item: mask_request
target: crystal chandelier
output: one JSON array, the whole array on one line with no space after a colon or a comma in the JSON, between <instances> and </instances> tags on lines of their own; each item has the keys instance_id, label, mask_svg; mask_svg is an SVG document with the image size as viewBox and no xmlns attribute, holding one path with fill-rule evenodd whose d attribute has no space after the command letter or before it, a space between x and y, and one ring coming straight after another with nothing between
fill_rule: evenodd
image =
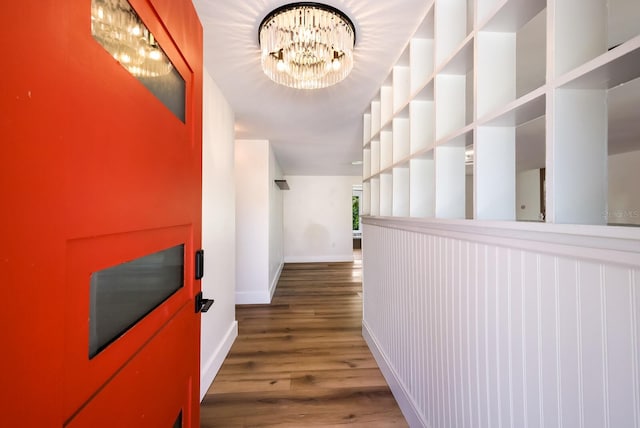
<instances>
[{"instance_id":1,"label":"crystal chandelier","mask_svg":"<svg viewBox=\"0 0 640 428\"><path fill-rule=\"evenodd\" d=\"M162 76L168 74L173 66L151 33L130 5L127 0L92 0L91 9L91 28L93 37L123 66L134 76L145 78Z\"/></svg>"},{"instance_id":2,"label":"crystal chandelier","mask_svg":"<svg viewBox=\"0 0 640 428\"><path fill-rule=\"evenodd\" d=\"M262 67L266 75L279 84L299 89L318 89L333 85L343 80L353 68L353 50L355 43L355 28L353 22L342 12L328 5L310 2L300 2L286 5L275 9L264 18L259 28L259 39L262 52L261 57Z\"/></svg>"}]
</instances>

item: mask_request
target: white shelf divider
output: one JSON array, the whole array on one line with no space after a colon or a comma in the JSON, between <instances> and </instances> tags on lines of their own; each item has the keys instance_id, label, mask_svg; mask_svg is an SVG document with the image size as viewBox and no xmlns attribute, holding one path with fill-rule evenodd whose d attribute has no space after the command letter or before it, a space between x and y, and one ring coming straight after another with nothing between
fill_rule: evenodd
<instances>
[{"instance_id":1,"label":"white shelf divider","mask_svg":"<svg viewBox=\"0 0 640 428\"><path fill-rule=\"evenodd\" d=\"M406 158L410 155L410 118L402 118L400 117L393 120L393 164L395 164Z\"/></svg>"},{"instance_id":2,"label":"white shelf divider","mask_svg":"<svg viewBox=\"0 0 640 428\"><path fill-rule=\"evenodd\" d=\"M423 218L430 217L435 217L435 164L433 156L433 151L421 157L410 159L410 216Z\"/></svg>"},{"instance_id":3,"label":"white shelf divider","mask_svg":"<svg viewBox=\"0 0 640 428\"><path fill-rule=\"evenodd\" d=\"M435 112L434 101L412 101L410 105L410 151L412 155L420 150L429 148L433 146L435 141Z\"/></svg>"},{"instance_id":4,"label":"white shelf divider","mask_svg":"<svg viewBox=\"0 0 640 428\"><path fill-rule=\"evenodd\" d=\"M476 67L477 75L477 115L480 117L516 99L516 33L479 32L476 37L478 50Z\"/></svg>"},{"instance_id":5,"label":"white shelf divider","mask_svg":"<svg viewBox=\"0 0 640 428\"><path fill-rule=\"evenodd\" d=\"M371 190L370 194L371 196L370 215L375 216L380 216L380 179L377 177L370 180Z\"/></svg>"},{"instance_id":6,"label":"white shelf divider","mask_svg":"<svg viewBox=\"0 0 640 428\"><path fill-rule=\"evenodd\" d=\"M465 146L464 139L462 136L458 141L435 147L434 151L435 169L435 216L438 218L453 219L465 219Z\"/></svg>"},{"instance_id":7,"label":"white shelf divider","mask_svg":"<svg viewBox=\"0 0 640 428\"><path fill-rule=\"evenodd\" d=\"M460 75L438 74L435 79L435 140L438 140L452 133L456 130L462 128L466 125L466 75Z\"/></svg>"},{"instance_id":8,"label":"white shelf divider","mask_svg":"<svg viewBox=\"0 0 640 428\"><path fill-rule=\"evenodd\" d=\"M474 165L475 171L474 188L474 218L485 220L509 220L513 221L516 219L515 208L516 177L515 168L515 127L479 127L476 132L474 151Z\"/></svg>"},{"instance_id":9,"label":"white shelf divider","mask_svg":"<svg viewBox=\"0 0 640 428\"><path fill-rule=\"evenodd\" d=\"M416 92L426 84L433 74L434 70L434 39L425 39L415 38L410 41L410 93L412 94Z\"/></svg>"},{"instance_id":10,"label":"white shelf divider","mask_svg":"<svg viewBox=\"0 0 640 428\"><path fill-rule=\"evenodd\" d=\"M482 24L488 20L492 17L510 1L508 0L477 0L477 9L476 13L477 17L477 22Z\"/></svg>"},{"instance_id":11,"label":"white shelf divider","mask_svg":"<svg viewBox=\"0 0 640 428\"><path fill-rule=\"evenodd\" d=\"M484 17L480 17L478 29L481 31L500 32L515 32L546 8L547 0L487 0L497 4L496 8L489 15Z\"/></svg>"},{"instance_id":12,"label":"white shelf divider","mask_svg":"<svg viewBox=\"0 0 640 428\"><path fill-rule=\"evenodd\" d=\"M554 43L554 65L553 76L559 76L607 51L607 3L601 0L563 0L561 1L554 1L550 4L554 9L552 16L555 16L554 29L555 38Z\"/></svg>"},{"instance_id":13,"label":"white shelf divider","mask_svg":"<svg viewBox=\"0 0 640 428\"><path fill-rule=\"evenodd\" d=\"M516 41L516 97L521 97L545 85L546 81L547 49L547 19L546 1L536 0L540 4L529 13L539 12L521 26L517 26ZM528 13L522 20L529 18ZM537 2L533 1L530 3L534 4Z\"/></svg>"},{"instance_id":14,"label":"white shelf divider","mask_svg":"<svg viewBox=\"0 0 640 428\"><path fill-rule=\"evenodd\" d=\"M363 146L366 146L365 147L370 143L371 137L372 126L371 113L367 113L363 115Z\"/></svg>"},{"instance_id":15,"label":"white shelf divider","mask_svg":"<svg viewBox=\"0 0 640 428\"><path fill-rule=\"evenodd\" d=\"M389 131L382 131L380 134L380 171L384 170L390 167L393 163L393 132Z\"/></svg>"},{"instance_id":16,"label":"white shelf divider","mask_svg":"<svg viewBox=\"0 0 640 428\"><path fill-rule=\"evenodd\" d=\"M380 171L381 164L380 163L380 140L371 140L371 174L372 176L376 174Z\"/></svg>"},{"instance_id":17,"label":"white shelf divider","mask_svg":"<svg viewBox=\"0 0 640 428\"><path fill-rule=\"evenodd\" d=\"M409 101L410 93L410 66L395 66L393 69L393 113L395 113L402 109Z\"/></svg>"},{"instance_id":18,"label":"white shelf divider","mask_svg":"<svg viewBox=\"0 0 640 428\"><path fill-rule=\"evenodd\" d=\"M551 178L553 185L553 204L552 221L556 223L589 224L606 224L607 194L607 90L591 90L557 89L552 96L553 103L554 125L550 143L552 147L546 149L553 155L547 158L553 160L553 164L547 166L547 179Z\"/></svg>"},{"instance_id":19,"label":"white shelf divider","mask_svg":"<svg viewBox=\"0 0 640 428\"><path fill-rule=\"evenodd\" d=\"M384 86L380 88L381 102L381 127L383 127L391 120L394 111L393 106L393 86Z\"/></svg>"},{"instance_id":20,"label":"white shelf divider","mask_svg":"<svg viewBox=\"0 0 640 428\"><path fill-rule=\"evenodd\" d=\"M448 59L466 37L468 33L468 24L467 20L468 14L467 8L468 4L468 0L451 0L447 1L437 1L435 7L435 63L437 67Z\"/></svg>"},{"instance_id":21,"label":"white shelf divider","mask_svg":"<svg viewBox=\"0 0 640 428\"><path fill-rule=\"evenodd\" d=\"M409 210L410 198L409 191L410 193L410 173L408 163L403 166L393 168L393 200L392 215L400 217L408 217L410 212Z\"/></svg>"},{"instance_id":22,"label":"white shelf divider","mask_svg":"<svg viewBox=\"0 0 640 428\"><path fill-rule=\"evenodd\" d=\"M363 179L367 179L372 175L371 172L371 150L370 148L368 149L364 149L363 152Z\"/></svg>"},{"instance_id":23,"label":"white shelf divider","mask_svg":"<svg viewBox=\"0 0 640 428\"><path fill-rule=\"evenodd\" d=\"M381 128L381 104L380 100L375 100L371 102L371 138L378 134Z\"/></svg>"},{"instance_id":24,"label":"white shelf divider","mask_svg":"<svg viewBox=\"0 0 640 428\"><path fill-rule=\"evenodd\" d=\"M393 177L392 173L384 173L380 175L380 216L393 216Z\"/></svg>"},{"instance_id":25,"label":"white shelf divider","mask_svg":"<svg viewBox=\"0 0 640 428\"><path fill-rule=\"evenodd\" d=\"M608 189L608 153L611 134L629 130L621 124L620 113L611 117L611 111L622 109L608 98L624 84L625 111L635 111L640 102L634 83L640 75L640 0L431 0L426 5L425 17L410 38L363 115L363 174L370 215L383 215L500 221L517 221L517 212L531 208L525 219L535 221L535 211L539 209L548 223L606 224ZM523 202L519 208L515 201L536 199L530 191L523 200L516 176L527 175L534 186L536 175L540 183L537 206ZM472 150L474 158L465 160L465 150Z\"/></svg>"},{"instance_id":26,"label":"white shelf divider","mask_svg":"<svg viewBox=\"0 0 640 428\"><path fill-rule=\"evenodd\" d=\"M363 216L371 215L371 184L368 180L363 182L362 204L361 208Z\"/></svg>"}]
</instances>

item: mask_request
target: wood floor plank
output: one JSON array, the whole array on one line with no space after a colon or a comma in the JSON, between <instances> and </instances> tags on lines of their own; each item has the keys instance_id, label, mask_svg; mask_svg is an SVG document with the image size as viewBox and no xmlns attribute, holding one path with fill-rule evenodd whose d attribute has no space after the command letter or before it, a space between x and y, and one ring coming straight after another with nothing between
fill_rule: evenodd
<instances>
[{"instance_id":1,"label":"wood floor plank","mask_svg":"<svg viewBox=\"0 0 640 428\"><path fill-rule=\"evenodd\" d=\"M302 263L285 265L271 305L240 305L236 307L239 335L201 406L201 428L264 427L407 427L406 423L375 361L362 337L362 304L361 261L350 263Z\"/></svg>"}]
</instances>

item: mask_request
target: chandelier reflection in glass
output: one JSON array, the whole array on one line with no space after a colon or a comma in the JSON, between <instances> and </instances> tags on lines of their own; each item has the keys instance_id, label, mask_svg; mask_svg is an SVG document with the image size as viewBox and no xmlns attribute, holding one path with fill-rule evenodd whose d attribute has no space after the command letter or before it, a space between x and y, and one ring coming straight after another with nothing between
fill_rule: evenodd
<instances>
[{"instance_id":1,"label":"chandelier reflection in glass","mask_svg":"<svg viewBox=\"0 0 640 428\"><path fill-rule=\"evenodd\" d=\"M279 7L266 16L259 27L259 36L262 67L266 75L279 84L299 89L318 89L333 85L343 80L353 69L353 50L355 43L355 28L353 22L342 12L328 5L310 2L298 2Z\"/></svg>"},{"instance_id":2,"label":"chandelier reflection in glass","mask_svg":"<svg viewBox=\"0 0 640 428\"><path fill-rule=\"evenodd\" d=\"M165 53L161 49L154 37L130 5L127 0L92 0L91 7L91 29L93 37L123 66L133 75L139 77L156 77L168 74L172 69L172 65Z\"/></svg>"}]
</instances>

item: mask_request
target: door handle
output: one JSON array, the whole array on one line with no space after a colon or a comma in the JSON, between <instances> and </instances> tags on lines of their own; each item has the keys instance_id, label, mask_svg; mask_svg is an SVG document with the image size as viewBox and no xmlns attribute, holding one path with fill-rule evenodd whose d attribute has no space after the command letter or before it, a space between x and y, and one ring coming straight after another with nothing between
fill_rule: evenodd
<instances>
[{"instance_id":1,"label":"door handle","mask_svg":"<svg viewBox=\"0 0 640 428\"><path fill-rule=\"evenodd\" d=\"M207 299L203 298L203 295L201 290L195 297L195 313L206 312L210 309L214 302L214 300L212 299Z\"/></svg>"},{"instance_id":2,"label":"door handle","mask_svg":"<svg viewBox=\"0 0 640 428\"><path fill-rule=\"evenodd\" d=\"M195 274L195 279L200 281L203 277L204 273L204 251L205 250L201 249L197 251L196 251L194 260L195 262L195 268L194 266Z\"/></svg>"}]
</instances>

